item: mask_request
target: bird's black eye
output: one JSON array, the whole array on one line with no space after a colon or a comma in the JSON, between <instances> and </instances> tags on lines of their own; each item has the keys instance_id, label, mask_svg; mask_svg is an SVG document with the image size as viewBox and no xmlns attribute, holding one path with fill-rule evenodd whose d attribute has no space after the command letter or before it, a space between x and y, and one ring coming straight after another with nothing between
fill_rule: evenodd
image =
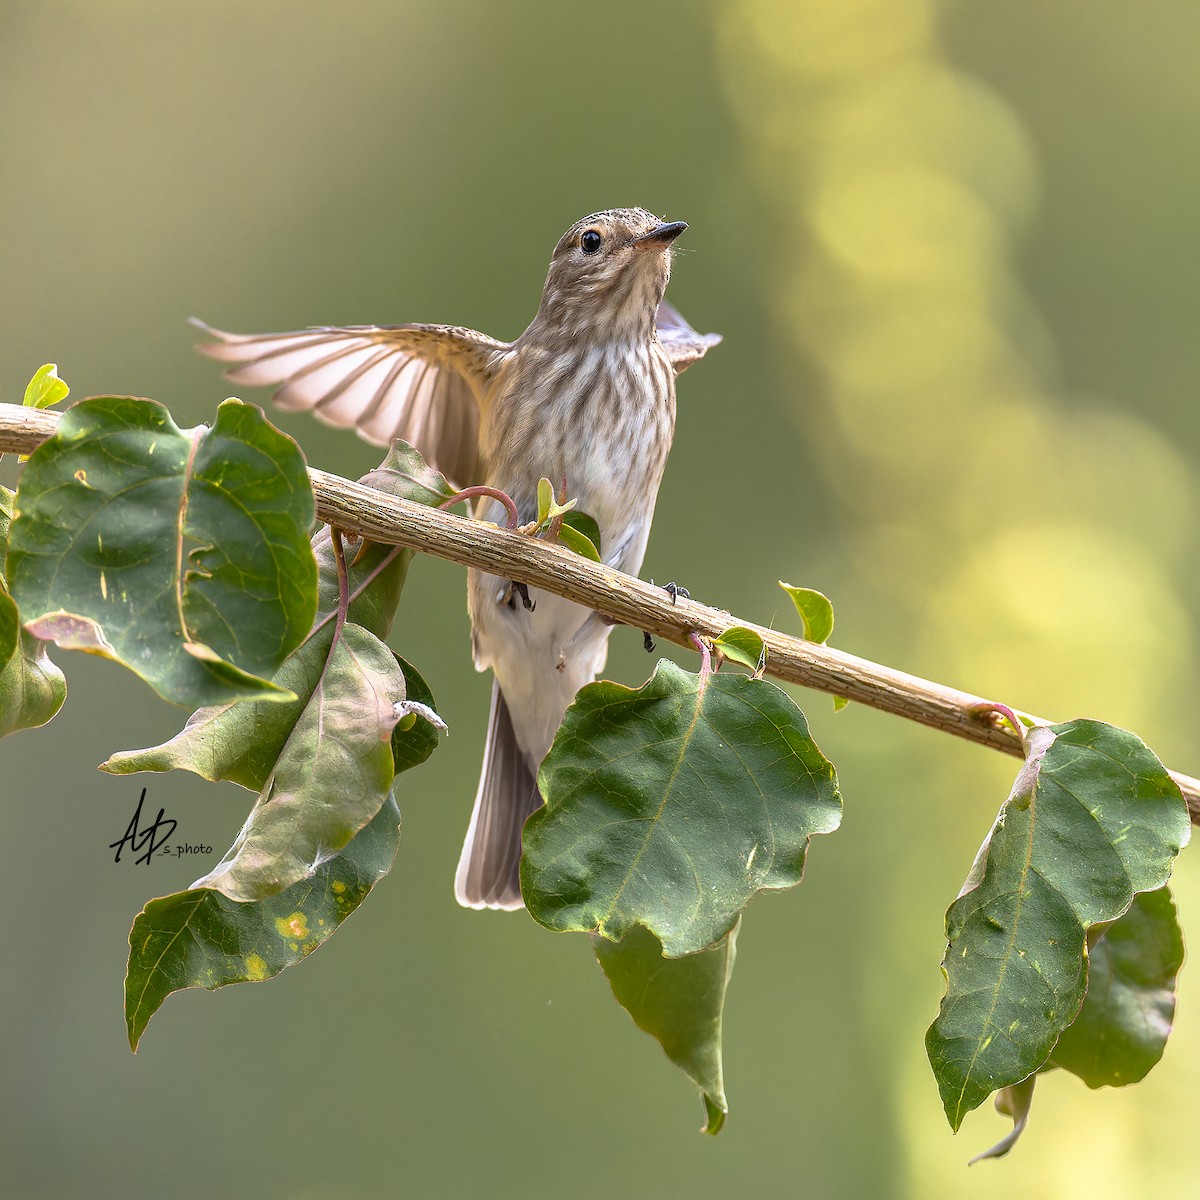
<instances>
[{"instance_id":1,"label":"bird's black eye","mask_svg":"<svg viewBox=\"0 0 1200 1200\"><path fill-rule=\"evenodd\" d=\"M587 230L581 235L580 242L580 247L585 254L595 254L601 248L602 242L602 237L596 230Z\"/></svg>"}]
</instances>

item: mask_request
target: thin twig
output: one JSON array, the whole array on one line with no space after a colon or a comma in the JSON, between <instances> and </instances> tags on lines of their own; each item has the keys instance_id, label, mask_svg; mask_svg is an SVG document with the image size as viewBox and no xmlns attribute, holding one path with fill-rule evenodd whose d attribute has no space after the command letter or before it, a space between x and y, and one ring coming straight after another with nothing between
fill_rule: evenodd
<instances>
[{"instance_id":1,"label":"thin twig","mask_svg":"<svg viewBox=\"0 0 1200 1200\"><path fill-rule=\"evenodd\" d=\"M399 544L573 600L611 619L693 650L692 633L713 641L734 625L750 628L761 637L768 651L767 675L864 704L1015 756L1022 756L1021 738L1008 724L995 721L996 702L887 667L824 645L807 642L752 623L678 595L673 599L661 588L575 554L563 547L422 505L310 468L319 517L332 525L382 543ZM58 414L0 404L0 451L27 453L53 432ZM1194 823L1200 824L1200 780L1172 772L1187 802ZM1051 722L1015 709L1016 718L1034 726Z\"/></svg>"}]
</instances>

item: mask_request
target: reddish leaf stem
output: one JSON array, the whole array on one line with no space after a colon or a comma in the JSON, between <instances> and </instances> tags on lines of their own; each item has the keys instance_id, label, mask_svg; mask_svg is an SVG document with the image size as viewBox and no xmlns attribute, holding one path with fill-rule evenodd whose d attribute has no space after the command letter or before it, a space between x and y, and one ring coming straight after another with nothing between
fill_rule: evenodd
<instances>
[{"instance_id":1,"label":"reddish leaf stem","mask_svg":"<svg viewBox=\"0 0 1200 1200\"><path fill-rule=\"evenodd\" d=\"M981 701L967 706L969 711L973 712L982 717L991 719L993 724L999 727L999 722L995 718L999 717L1007 721L1020 738L1023 751L1028 754L1027 735L1027 727L1010 707L999 702Z\"/></svg>"},{"instance_id":2,"label":"reddish leaf stem","mask_svg":"<svg viewBox=\"0 0 1200 1200\"><path fill-rule=\"evenodd\" d=\"M487 485L477 485L464 489L436 506L440 509L446 509L466 500L481 497L490 497L502 503L506 509L508 514L507 528L514 531L520 526L519 514L515 503L509 495L501 490Z\"/></svg>"},{"instance_id":3,"label":"reddish leaf stem","mask_svg":"<svg viewBox=\"0 0 1200 1200\"><path fill-rule=\"evenodd\" d=\"M349 585L348 572L341 530L331 525L330 529L332 545L337 568L339 592L333 643L335 646L340 637L348 616L349 600Z\"/></svg>"}]
</instances>

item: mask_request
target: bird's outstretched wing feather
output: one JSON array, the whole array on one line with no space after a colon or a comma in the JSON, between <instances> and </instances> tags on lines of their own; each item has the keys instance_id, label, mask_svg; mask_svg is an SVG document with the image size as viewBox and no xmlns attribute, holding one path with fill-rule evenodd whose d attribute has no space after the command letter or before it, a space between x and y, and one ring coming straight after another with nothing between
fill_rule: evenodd
<instances>
[{"instance_id":1,"label":"bird's outstretched wing feather","mask_svg":"<svg viewBox=\"0 0 1200 1200\"><path fill-rule=\"evenodd\" d=\"M721 334L700 334L691 327L674 306L664 299L659 305L656 315L656 330L658 339L671 361L677 375L704 356L708 349L722 342Z\"/></svg>"},{"instance_id":2,"label":"bird's outstretched wing feather","mask_svg":"<svg viewBox=\"0 0 1200 1200\"><path fill-rule=\"evenodd\" d=\"M411 443L436 467L459 486L477 482L479 408L509 345L465 328L435 325L319 327L288 333L238 336L192 321L214 340L197 346L203 354L231 366L226 378L244 386L279 385L272 399L282 409L310 411L326 424L352 429L369 442L385 446L398 436Z\"/></svg>"}]
</instances>

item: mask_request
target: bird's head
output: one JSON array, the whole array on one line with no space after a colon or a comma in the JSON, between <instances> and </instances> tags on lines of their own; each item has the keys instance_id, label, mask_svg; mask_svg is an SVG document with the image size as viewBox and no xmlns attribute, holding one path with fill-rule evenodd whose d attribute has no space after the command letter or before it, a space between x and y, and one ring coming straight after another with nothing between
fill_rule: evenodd
<instances>
[{"instance_id":1,"label":"bird's head","mask_svg":"<svg viewBox=\"0 0 1200 1200\"><path fill-rule=\"evenodd\" d=\"M536 322L574 335L648 337L654 326L655 314L669 281L673 240L688 227L682 222L663 222L644 209L612 209L590 215L572 226L559 241L553 254Z\"/></svg>"}]
</instances>

